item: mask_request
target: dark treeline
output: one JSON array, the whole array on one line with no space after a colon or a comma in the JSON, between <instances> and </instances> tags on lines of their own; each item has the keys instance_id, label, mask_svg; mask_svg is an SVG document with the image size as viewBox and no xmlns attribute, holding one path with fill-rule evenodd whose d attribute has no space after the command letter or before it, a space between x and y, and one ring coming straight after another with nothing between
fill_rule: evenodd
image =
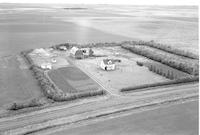
<instances>
[{"instance_id":1,"label":"dark treeline","mask_svg":"<svg viewBox=\"0 0 200 135\"><path fill-rule=\"evenodd\" d=\"M176 48L173 47L169 45L159 43L155 43L154 41L145 42L147 41L127 41L120 43L122 44L137 45L143 45L159 49L170 53L185 57L193 59L199 59L199 56L190 52Z\"/></svg>"},{"instance_id":2,"label":"dark treeline","mask_svg":"<svg viewBox=\"0 0 200 135\"><path fill-rule=\"evenodd\" d=\"M138 86L123 88L119 91L123 92L130 91L135 91L143 89L152 88L156 87L165 86L177 84L188 83L197 82L199 81L199 77L195 76L197 77L188 77L175 80L165 81L167 82L162 82L151 84L146 84Z\"/></svg>"},{"instance_id":3,"label":"dark treeline","mask_svg":"<svg viewBox=\"0 0 200 135\"><path fill-rule=\"evenodd\" d=\"M163 55L159 53L154 52L148 49L146 49L143 47L141 47L137 45L133 45L125 44L127 45L122 45L122 48L129 50L134 53L144 56L148 58L169 66L177 69L184 72L189 73L189 74L198 76L199 72L199 67L198 63L192 63L184 59L180 59L174 58L170 56L166 55Z\"/></svg>"},{"instance_id":4,"label":"dark treeline","mask_svg":"<svg viewBox=\"0 0 200 135\"><path fill-rule=\"evenodd\" d=\"M117 42L113 42L97 43L80 44L76 43L65 43L52 46L54 48L59 48L59 46L66 46L67 48L71 48L72 46L83 47L102 47L106 46L104 47L113 46L119 46L127 44L132 45L143 45L159 49L170 53L185 57L193 59L199 59L199 56L191 52L176 48L173 47L169 45L158 43L157 43L153 41L145 41L139 40L141 41L129 41Z\"/></svg>"},{"instance_id":5,"label":"dark treeline","mask_svg":"<svg viewBox=\"0 0 200 135\"><path fill-rule=\"evenodd\" d=\"M26 102L16 102L12 103L9 107L8 105L8 110L16 110L32 107L37 107L41 106L45 104L45 102L39 99L34 98L34 99L31 100Z\"/></svg>"},{"instance_id":6,"label":"dark treeline","mask_svg":"<svg viewBox=\"0 0 200 135\"><path fill-rule=\"evenodd\" d=\"M64 43L51 46L53 49L58 49L59 50L61 46L64 46L68 49L72 48L74 46L82 48L80 47L86 47L90 48L95 47L103 47L116 46L120 46L121 44L122 43L110 42L106 42L104 43L91 43L85 44L71 43Z\"/></svg>"}]
</instances>

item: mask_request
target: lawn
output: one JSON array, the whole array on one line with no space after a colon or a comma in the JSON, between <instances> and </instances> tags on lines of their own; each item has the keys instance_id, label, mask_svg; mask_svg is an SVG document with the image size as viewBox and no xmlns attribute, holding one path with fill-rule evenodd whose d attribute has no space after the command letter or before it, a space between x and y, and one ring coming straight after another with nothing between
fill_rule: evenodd
<instances>
[{"instance_id":1,"label":"lawn","mask_svg":"<svg viewBox=\"0 0 200 135\"><path fill-rule=\"evenodd\" d=\"M85 70L95 77L100 82L106 87L110 89L107 89L111 92L117 93L119 89L126 87L132 86L136 86L146 84L150 84L169 80L164 77L152 72L148 70L148 68L144 66L142 67L137 65L136 62L138 59L142 60L140 59L148 60L140 56L132 53L119 47L106 47L108 48L102 47L104 48L93 48L95 54L99 55L103 54L108 56L102 57L91 58L80 60L75 60L76 65ZM112 71L105 71L100 68L100 62L106 58L120 59L121 61L120 63L116 63L116 70Z\"/></svg>"},{"instance_id":2,"label":"lawn","mask_svg":"<svg viewBox=\"0 0 200 135\"><path fill-rule=\"evenodd\" d=\"M6 57L2 57L0 60L0 104L0 108L5 107L9 104L15 102L25 102L31 100L29 99L37 98L43 96L35 78L33 77L31 72L28 68L28 67L18 60L16 56L10 56Z\"/></svg>"},{"instance_id":3,"label":"lawn","mask_svg":"<svg viewBox=\"0 0 200 135\"><path fill-rule=\"evenodd\" d=\"M48 75L49 75L52 80L63 92L68 93L75 93L82 92L95 91L101 88L98 84L87 75L79 69L76 67L70 66L68 67L64 67L54 70L49 71Z\"/></svg>"}]
</instances>

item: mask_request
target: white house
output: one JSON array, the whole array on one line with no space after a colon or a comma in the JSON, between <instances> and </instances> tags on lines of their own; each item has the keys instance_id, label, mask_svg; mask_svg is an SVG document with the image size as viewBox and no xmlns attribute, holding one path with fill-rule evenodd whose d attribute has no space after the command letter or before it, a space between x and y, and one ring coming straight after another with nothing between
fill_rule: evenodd
<instances>
[{"instance_id":1,"label":"white house","mask_svg":"<svg viewBox=\"0 0 200 135\"><path fill-rule=\"evenodd\" d=\"M101 62L100 66L102 69L107 71L108 70L115 70L115 64L113 60L111 59L103 59Z\"/></svg>"},{"instance_id":2,"label":"white house","mask_svg":"<svg viewBox=\"0 0 200 135\"><path fill-rule=\"evenodd\" d=\"M52 64L50 63L43 63L42 65L41 63L41 68L44 69L52 69Z\"/></svg>"},{"instance_id":3,"label":"white house","mask_svg":"<svg viewBox=\"0 0 200 135\"><path fill-rule=\"evenodd\" d=\"M80 49L76 47L72 47L70 51L70 56L71 56L77 59L83 59L84 58L83 51Z\"/></svg>"}]
</instances>

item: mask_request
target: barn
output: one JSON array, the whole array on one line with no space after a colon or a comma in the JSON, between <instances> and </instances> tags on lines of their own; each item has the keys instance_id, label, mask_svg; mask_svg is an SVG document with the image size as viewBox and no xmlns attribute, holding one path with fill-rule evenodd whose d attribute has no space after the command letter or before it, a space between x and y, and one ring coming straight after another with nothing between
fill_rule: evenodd
<instances>
[{"instance_id":1,"label":"barn","mask_svg":"<svg viewBox=\"0 0 200 135\"><path fill-rule=\"evenodd\" d=\"M108 71L109 70L115 70L115 61L114 61L111 59L103 59L101 62L100 67L104 70Z\"/></svg>"},{"instance_id":2,"label":"barn","mask_svg":"<svg viewBox=\"0 0 200 135\"><path fill-rule=\"evenodd\" d=\"M76 47L72 47L70 51L70 56L71 56L77 59L83 59L84 58L84 54L82 50Z\"/></svg>"}]
</instances>

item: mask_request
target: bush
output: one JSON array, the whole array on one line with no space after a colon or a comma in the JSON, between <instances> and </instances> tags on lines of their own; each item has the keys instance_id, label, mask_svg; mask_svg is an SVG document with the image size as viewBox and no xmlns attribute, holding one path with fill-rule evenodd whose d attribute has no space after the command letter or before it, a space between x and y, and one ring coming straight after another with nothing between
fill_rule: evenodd
<instances>
[{"instance_id":1,"label":"bush","mask_svg":"<svg viewBox=\"0 0 200 135\"><path fill-rule=\"evenodd\" d=\"M138 64L136 65L143 66L143 63L138 61L136 63Z\"/></svg>"},{"instance_id":2,"label":"bush","mask_svg":"<svg viewBox=\"0 0 200 135\"><path fill-rule=\"evenodd\" d=\"M183 78L175 80L174 80L163 82L156 83L152 84L146 84L138 86L132 87L123 88L119 91L123 92L128 91L132 91L141 89L150 88L162 86L166 86L175 84L179 84L193 82L197 82L199 81L199 77L185 77L187 78Z\"/></svg>"},{"instance_id":3,"label":"bush","mask_svg":"<svg viewBox=\"0 0 200 135\"><path fill-rule=\"evenodd\" d=\"M27 102L22 103L18 103L16 102L11 104L8 108L8 110L16 110L32 107L38 107L43 105L44 104L41 100L34 98L36 99L33 99Z\"/></svg>"}]
</instances>

